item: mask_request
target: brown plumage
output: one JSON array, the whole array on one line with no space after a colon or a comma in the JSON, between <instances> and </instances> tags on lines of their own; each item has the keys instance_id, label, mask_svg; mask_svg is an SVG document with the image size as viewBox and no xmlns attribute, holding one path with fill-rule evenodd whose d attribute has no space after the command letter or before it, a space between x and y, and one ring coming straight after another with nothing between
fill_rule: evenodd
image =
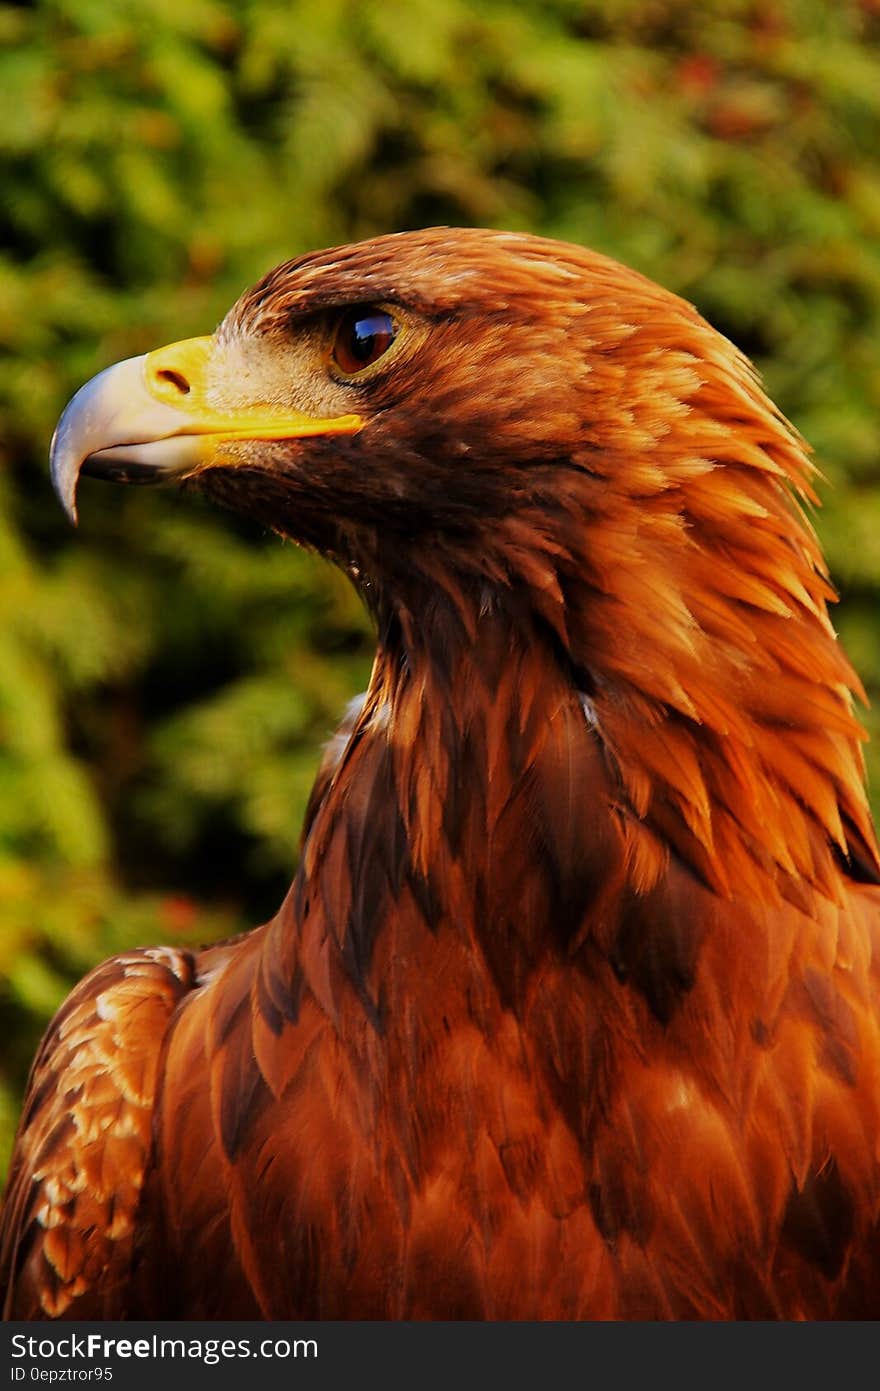
<instances>
[{"instance_id":1,"label":"brown plumage","mask_svg":"<svg viewBox=\"0 0 880 1391\"><path fill-rule=\"evenodd\" d=\"M430 230L311 255L278 268L239 300L213 339L173 346L97 379L68 409L55 441L55 479L70 508L79 470L125 479L179 476L345 566L376 617L379 644L370 689L326 759L308 814L300 865L287 899L269 925L205 953L147 949L104 964L78 987L51 1026L35 1064L10 1179L1 1257L8 1317L622 1318L859 1318L880 1316L880 860L865 796L853 676L825 612L833 591L800 502L812 498L806 446L764 396L748 363L688 305L613 261L571 246L500 232Z\"/></svg>"}]
</instances>

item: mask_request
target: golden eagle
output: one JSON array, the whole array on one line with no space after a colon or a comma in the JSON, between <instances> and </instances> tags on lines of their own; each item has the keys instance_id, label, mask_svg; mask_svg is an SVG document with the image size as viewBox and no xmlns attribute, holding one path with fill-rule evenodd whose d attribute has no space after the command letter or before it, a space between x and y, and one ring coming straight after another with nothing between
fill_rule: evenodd
<instances>
[{"instance_id":1,"label":"golden eagle","mask_svg":"<svg viewBox=\"0 0 880 1391\"><path fill-rule=\"evenodd\" d=\"M0 1264L9 1318L783 1319L880 1317L880 871L851 696L861 690L826 615L833 590L800 503L812 497L806 446L764 395L748 362L689 305L613 261L571 245L499 231L433 229L302 256L270 272L234 306L216 332L109 368L76 395L58 425L52 462L56 485L71 514L79 473L134 483L178 479L330 558L350 575L374 617L379 641L369 689L320 771L293 886L274 919L237 940L200 952L150 947L107 961L78 985L49 1028L33 1067L6 1200Z\"/></svg>"}]
</instances>

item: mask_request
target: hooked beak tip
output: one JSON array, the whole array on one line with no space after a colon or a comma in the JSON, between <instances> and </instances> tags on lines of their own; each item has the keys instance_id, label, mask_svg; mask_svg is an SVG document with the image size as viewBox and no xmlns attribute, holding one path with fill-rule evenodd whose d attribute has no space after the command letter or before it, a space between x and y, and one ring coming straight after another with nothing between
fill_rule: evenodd
<instances>
[{"instance_id":1,"label":"hooked beak tip","mask_svg":"<svg viewBox=\"0 0 880 1391\"><path fill-rule=\"evenodd\" d=\"M78 524L78 513L76 501L76 495L79 472L79 463L60 447L59 429L55 430L49 452L51 478L54 490L70 523L75 528Z\"/></svg>"}]
</instances>

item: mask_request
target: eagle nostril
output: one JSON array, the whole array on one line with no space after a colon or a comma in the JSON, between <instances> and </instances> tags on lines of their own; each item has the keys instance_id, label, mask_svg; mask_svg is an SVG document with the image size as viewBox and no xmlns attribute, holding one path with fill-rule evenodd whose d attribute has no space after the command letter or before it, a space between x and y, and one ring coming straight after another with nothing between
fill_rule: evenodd
<instances>
[{"instance_id":1,"label":"eagle nostril","mask_svg":"<svg viewBox=\"0 0 880 1391\"><path fill-rule=\"evenodd\" d=\"M162 384L166 384L181 395L188 395L191 390L189 382L181 372L168 368L164 368L156 371L156 380Z\"/></svg>"}]
</instances>

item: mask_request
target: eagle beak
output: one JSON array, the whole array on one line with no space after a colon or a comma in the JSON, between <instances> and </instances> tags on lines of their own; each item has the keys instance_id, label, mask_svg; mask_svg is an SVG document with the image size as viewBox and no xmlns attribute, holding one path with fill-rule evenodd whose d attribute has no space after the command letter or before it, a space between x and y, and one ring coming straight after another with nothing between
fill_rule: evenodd
<instances>
[{"instance_id":1,"label":"eagle beak","mask_svg":"<svg viewBox=\"0 0 880 1391\"><path fill-rule=\"evenodd\" d=\"M152 484L187 477L223 459L223 444L238 440L278 440L357 432L365 422L357 414L324 419L258 402L229 410L213 406L208 399L209 368L216 344L212 337L200 337L176 343L107 368L83 386L64 409L50 446L50 468L54 488L72 524L77 524L76 491L80 474L118 482Z\"/></svg>"}]
</instances>

